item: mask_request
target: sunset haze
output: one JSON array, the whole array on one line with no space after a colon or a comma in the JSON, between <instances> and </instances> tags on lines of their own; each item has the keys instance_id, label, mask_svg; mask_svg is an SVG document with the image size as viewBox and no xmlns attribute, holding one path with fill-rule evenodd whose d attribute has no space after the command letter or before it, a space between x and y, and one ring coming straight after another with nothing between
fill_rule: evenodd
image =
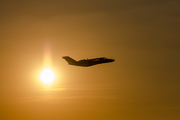
<instances>
[{"instance_id":1,"label":"sunset haze","mask_svg":"<svg viewBox=\"0 0 180 120\"><path fill-rule=\"evenodd\" d=\"M88 0L1 0L0 3L0 97L0 120L179 120L180 118L180 6L180 0ZM76 60L104 57L115 59L112 63L101 64L89 67L70 66L62 57L69 56ZM40 77L42 71L47 68L52 70L53 80L47 84L43 83Z\"/></svg>"}]
</instances>

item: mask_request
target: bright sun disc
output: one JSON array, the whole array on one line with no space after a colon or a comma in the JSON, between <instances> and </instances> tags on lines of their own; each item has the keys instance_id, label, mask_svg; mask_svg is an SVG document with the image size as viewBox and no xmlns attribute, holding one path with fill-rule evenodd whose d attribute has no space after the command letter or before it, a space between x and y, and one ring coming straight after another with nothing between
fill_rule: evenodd
<instances>
[{"instance_id":1,"label":"bright sun disc","mask_svg":"<svg viewBox=\"0 0 180 120\"><path fill-rule=\"evenodd\" d=\"M43 83L48 84L52 83L55 77L55 75L53 71L51 69L47 68L48 69L45 69L41 72L40 77Z\"/></svg>"}]
</instances>

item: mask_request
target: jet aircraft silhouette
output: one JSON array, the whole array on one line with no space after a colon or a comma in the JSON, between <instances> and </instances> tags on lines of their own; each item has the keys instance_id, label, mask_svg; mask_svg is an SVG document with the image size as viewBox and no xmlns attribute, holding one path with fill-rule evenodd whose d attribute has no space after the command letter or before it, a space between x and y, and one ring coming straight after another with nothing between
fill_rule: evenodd
<instances>
[{"instance_id":1,"label":"jet aircraft silhouette","mask_svg":"<svg viewBox=\"0 0 180 120\"><path fill-rule=\"evenodd\" d=\"M64 56L63 59L65 59L68 63L69 65L73 65L78 66L87 67L99 64L112 62L116 60L112 59L108 59L105 57L96 58L92 59L85 59L77 61L68 56Z\"/></svg>"}]
</instances>

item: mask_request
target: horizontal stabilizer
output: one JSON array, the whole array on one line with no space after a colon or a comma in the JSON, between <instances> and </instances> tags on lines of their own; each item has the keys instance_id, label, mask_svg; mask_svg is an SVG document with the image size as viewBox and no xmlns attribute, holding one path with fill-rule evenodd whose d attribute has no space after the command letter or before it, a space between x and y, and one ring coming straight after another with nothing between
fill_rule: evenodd
<instances>
[{"instance_id":1,"label":"horizontal stabilizer","mask_svg":"<svg viewBox=\"0 0 180 120\"><path fill-rule=\"evenodd\" d=\"M63 59L64 59L71 65L73 65L77 63L77 61L68 56L64 56Z\"/></svg>"}]
</instances>

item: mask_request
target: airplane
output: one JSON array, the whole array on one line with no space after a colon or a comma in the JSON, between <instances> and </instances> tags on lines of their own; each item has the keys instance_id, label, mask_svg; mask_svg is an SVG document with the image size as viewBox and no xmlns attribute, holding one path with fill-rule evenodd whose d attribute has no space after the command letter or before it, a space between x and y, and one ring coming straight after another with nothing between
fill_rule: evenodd
<instances>
[{"instance_id":1,"label":"airplane","mask_svg":"<svg viewBox=\"0 0 180 120\"><path fill-rule=\"evenodd\" d=\"M85 59L77 61L68 56L64 56L63 59L65 59L68 63L69 65L73 65L78 66L87 67L99 64L112 62L116 60L112 59L108 59L105 57L96 58L92 59Z\"/></svg>"}]
</instances>

